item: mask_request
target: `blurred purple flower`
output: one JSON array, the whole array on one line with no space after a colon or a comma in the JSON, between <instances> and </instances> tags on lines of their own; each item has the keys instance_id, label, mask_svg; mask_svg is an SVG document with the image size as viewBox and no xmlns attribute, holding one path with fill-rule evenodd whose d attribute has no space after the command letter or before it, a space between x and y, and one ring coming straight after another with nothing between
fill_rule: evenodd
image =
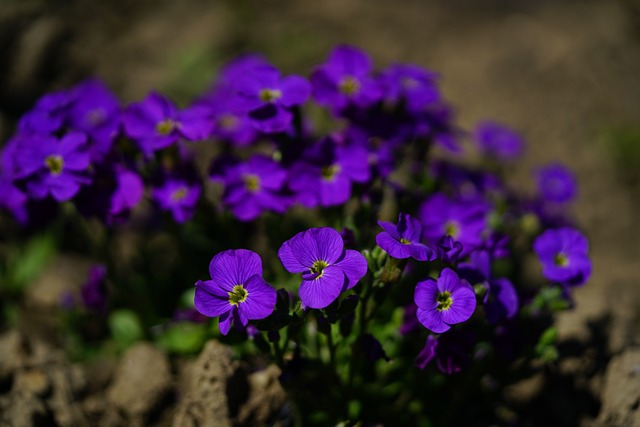
<instances>
[{"instance_id":1,"label":"blurred purple flower","mask_svg":"<svg viewBox=\"0 0 640 427\"><path fill-rule=\"evenodd\" d=\"M311 90L309 83L303 77L294 75L282 77L277 69L269 65L256 65L242 70L230 83L237 93L241 107L248 115L253 125L259 130L266 133L284 132L288 129L293 119L293 115L289 108L305 103L308 98Z\"/></svg>"},{"instance_id":2,"label":"blurred purple flower","mask_svg":"<svg viewBox=\"0 0 640 427\"><path fill-rule=\"evenodd\" d=\"M106 266L98 264L91 266L88 275L87 280L81 288L81 297L84 305L87 309L95 311L104 312L107 306L107 293L106 280L107 270Z\"/></svg>"},{"instance_id":3,"label":"blurred purple flower","mask_svg":"<svg viewBox=\"0 0 640 427\"><path fill-rule=\"evenodd\" d=\"M211 134L213 123L209 109L197 106L179 112L174 104L167 98L153 91L143 101L130 105L123 115L124 127L126 135L136 141L143 153L150 155L155 151L169 147L182 137L188 140L195 141L205 139Z\"/></svg>"},{"instance_id":4,"label":"blurred purple flower","mask_svg":"<svg viewBox=\"0 0 640 427\"><path fill-rule=\"evenodd\" d=\"M524 143L520 135L511 129L498 123L491 121L484 121L477 124L474 133L474 140L477 144L480 150L484 155L495 158L497 160L513 160L519 156L523 151Z\"/></svg>"},{"instance_id":5,"label":"blurred purple flower","mask_svg":"<svg viewBox=\"0 0 640 427\"><path fill-rule=\"evenodd\" d=\"M562 203L569 202L575 198L577 191L577 182L572 172L561 164L556 163L544 167L538 170L537 175L537 190L542 199L549 202Z\"/></svg>"},{"instance_id":6,"label":"blurred purple flower","mask_svg":"<svg viewBox=\"0 0 640 427\"><path fill-rule=\"evenodd\" d=\"M533 248L538 256L542 266L544 277L552 281L570 285L580 285L587 281L591 273L592 266L588 254L588 241L580 232L572 228L566 227L555 229L548 229L534 240Z\"/></svg>"},{"instance_id":7,"label":"blurred purple flower","mask_svg":"<svg viewBox=\"0 0 640 427\"><path fill-rule=\"evenodd\" d=\"M461 243L463 246L462 257L481 244L486 226L486 217L488 210L486 203L477 201L462 201L449 199L443 193L436 193L424 202L419 209L419 217L423 225L423 234L428 243L436 243L444 236L449 236L454 240Z\"/></svg>"},{"instance_id":8,"label":"blurred purple flower","mask_svg":"<svg viewBox=\"0 0 640 427\"><path fill-rule=\"evenodd\" d=\"M320 105L327 106L337 112L352 104L361 108L368 106L381 99L382 93L379 83L370 75L372 69L372 62L367 54L356 48L344 45L336 47L332 50L326 62L316 68L312 75L311 80L313 88L313 96Z\"/></svg>"},{"instance_id":9,"label":"blurred purple flower","mask_svg":"<svg viewBox=\"0 0 640 427\"><path fill-rule=\"evenodd\" d=\"M229 206L233 214L242 221L252 221L268 210L281 213L287 209L288 199L281 193L287 179L287 172L277 163L264 155L255 155L247 161L227 168L223 178L225 185L225 192L223 198L224 203Z\"/></svg>"},{"instance_id":10,"label":"blurred purple flower","mask_svg":"<svg viewBox=\"0 0 640 427\"><path fill-rule=\"evenodd\" d=\"M519 299L514 286L508 278L493 278L491 274L491 261L490 254L484 250L480 250L470 253L469 262L459 264L458 274L472 284L483 284L487 291L483 301L486 318L489 323L495 323L501 320L513 318L517 312L519 304Z\"/></svg>"},{"instance_id":11,"label":"blurred purple flower","mask_svg":"<svg viewBox=\"0 0 640 427\"><path fill-rule=\"evenodd\" d=\"M319 143L313 146L303 154L303 160L293 165L289 172L289 187L296 195L296 200L306 207L342 205L351 197L352 182L363 183L370 179L370 172L366 150L358 146L337 146L332 138L326 138Z\"/></svg>"},{"instance_id":12,"label":"blurred purple flower","mask_svg":"<svg viewBox=\"0 0 640 427\"><path fill-rule=\"evenodd\" d=\"M109 152L115 139L119 135L121 118L119 101L103 83L96 79L88 79L73 88L74 102L69 111L69 121L72 128L85 132L90 138L89 152L93 162L101 162Z\"/></svg>"},{"instance_id":13,"label":"blurred purple flower","mask_svg":"<svg viewBox=\"0 0 640 427\"><path fill-rule=\"evenodd\" d=\"M54 136L38 135L34 134L21 140L21 145L16 148L15 155L15 163L17 170L14 178L24 182L29 196L36 199L41 199L50 194L59 202L67 201L76 195L82 185L89 184L91 181L86 172L91 160L86 150L87 139L85 134L78 132L70 132L59 139Z\"/></svg>"},{"instance_id":14,"label":"blurred purple flower","mask_svg":"<svg viewBox=\"0 0 640 427\"><path fill-rule=\"evenodd\" d=\"M448 375L459 372L470 364L471 360L471 353L476 340L475 334L469 331L463 330L459 330L437 337L429 335L422 350L416 358L413 365L420 369L424 369L435 358L438 369L442 372Z\"/></svg>"},{"instance_id":15,"label":"blurred purple flower","mask_svg":"<svg viewBox=\"0 0 640 427\"><path fill-rule=\"evenodd\" d=\"M196 183L191 183L182 179L168 178L162 186L154 188L152 194L154 199L163 210L170 211L175 221L181 223L190 220L194 213L196 205L200 197L201 191L201 186Z\"/></svg>"},{"instance_id":16,"label":"blurred purple flower","mask_svg":"<svg viewBox=\"0 0 640 427\"><path fill-rule=\"evenodd\" d=\"M439 102L441 98L440 93L436 85L437 74L427 70L419 66L410 64L394 64L381 73L380 80L383 89L385 101L394 104L398 104L404 100L406 110L412 113L416 113L424 111L427 105Z\"/></svg>"}]
</instances>

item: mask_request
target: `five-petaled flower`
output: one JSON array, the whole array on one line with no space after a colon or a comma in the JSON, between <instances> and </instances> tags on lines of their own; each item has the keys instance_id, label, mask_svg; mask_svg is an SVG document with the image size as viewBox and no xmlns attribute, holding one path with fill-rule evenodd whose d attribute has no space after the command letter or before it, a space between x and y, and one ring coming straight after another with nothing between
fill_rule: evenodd
<instances>
[{"instance_id":1,"label":"five-petaled flower","mask_svg":"<svg viewBox=\"0 0 640 427\"><path fill-rule=\"evenodd\" d=\"M539 258L542 265L544 277L550 280L561 283L571 285L577 285L582 284L587 280L591 273L591 264L588 254L588 243L586 238L578 231L572 228L566 227L547 230L534 241L533 247Z\"/></svg>"},{"instance_id":2,"label":"five-petaled flower","mask_svg":"<svg viewBox=\"0 0 640 427\"><path fill-rule=\"evenodd\" d=\"M417 318L423 326L435 333L442 333L448 331L451 325L461 323L469 319L475 310L476 304L476 299L474 291L470 284L465 280L461 280L453 270L445 267L437 280L430 278L417 284L414 296L414 301L418 307Z\"/></svg>"},{"instance_id":3,"label":"five-petaled flower","mask_svg":"<svg viewBox=\"0 0 640 427\"><path fill-rule=\"evenodd\" d=\"M225 335L229 332L232 320L238 330L247 325L249 320L256 320L265 318L273 312L277 297L276 290L262 278L262 262L258 254L244 249L222 251L214 256L209 267L211 280L197 282L194 300L194 306L200 313L210 317L216 317L220 316L219 325L220 332Z\"/></svg>"},{"instance_id":4,"label":"five-petaled flower","mask_svg":"<svg viewBox=\"0 0 640 427\"><path fill-rule=\"evenodd\" d=\"M302 273L302 282L299 289L299 294L302 301L307 307L317 309L325 308L338 298L341 292L354 287L367 272L367 263L365 259L357 250L345 250L343 241L339 233L331 228L324 227L310 229L299 233L283 244L277 254L286 270L292 273Z\"/></svg>"}]
</instances>

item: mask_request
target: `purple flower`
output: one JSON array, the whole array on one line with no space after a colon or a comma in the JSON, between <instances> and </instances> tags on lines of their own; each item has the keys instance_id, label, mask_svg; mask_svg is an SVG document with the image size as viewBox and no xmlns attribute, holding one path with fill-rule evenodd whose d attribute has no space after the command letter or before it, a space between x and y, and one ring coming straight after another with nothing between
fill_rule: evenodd
<instances>
[{"instance_id":1,"label":"purple flower","mask_svg":"<svg viewBox=\"0 0 640 427\"><path fill-rule=\"evenodd\" d=\"M89 149L92 161L101 162L109 152L115 139L118 135L120 126L120 105L117 99L102 82L96 79L91 79L77 85L73 90L75 100L69 111L69 120L72 128L83 131L88 134L92 142Z\"/></svg>"},{"instance_id":2,"label":"purple flower","mask_svg":"<svg viewBox=\"0 0 640 427\"><path fill-rule=\"evenodd\" d=\"M181 223L190 220L194 213L196 205L200 197L201 192L201 188L199 184L188 182L182 179L172 179L167 179L163 186L153 189L153 197L160 207L164 210L170 211L175 221Z\"/></svg>"},{"instance_id":3,"label":"purple flower","mask_svg":"<svg viewBox=\"0 0 640 427\"><path fill-rule=\"evenodd\" d=\"M393 137L387 138L379 135L375 135L364 129L352 126L345 131L345 139L368 150L368 161L370 165L380 176L384 178L391 174L397 162L397 156L395 152L398 147L402 144L402 139L395 133Z\"/></svg>"},{"instance_id":4,"label":"purple flower","mask_svg":"<svg viewBox=\"0 0 640 427\"><path fill-rule=\"evenodd\" d=\"M397 226L389 222L379 221L377 222L385 231L379 233L376 237L376 243L390 255L395 258L402 259L411 257L419 261L433 261L436 257L436 253L430 248L420 242L422 230L422 227L419 221L407 214L400 213Z\"/></svg>"},{"instance_id":5,"label":"purple flower","mask_svg":"<svg viewBox=\"0 0 640 427\"><path fill-rule=\"evenodd\" d=\"M273 311L277 297L276 290L262 278L262 263L259 255L251 251L243 249L225 251L215 255L211 261L209 268L211 280L197 282L194 303L195 308L201 313L210 317L219 317L219 328L222 335L227 335L233 320L237 329L247 325L248 321L262 319L270 315Z\"/></svg>"},{"instance_id":6,"label":"purple flower","mask_svg":"<svg viewBox=\"0 0 640 427\"><path fill-rule=\"evenodd\" d=\"M28 214L26 205L28 198L21 190L17 188L7 174L0 171L0 209L7 209L21 224L25 224L28 219Z\"/></svg>"},{"instance_id":7,"label":"purple flower","mask_svg":"<svg viewBox=\"0 0 640 427\"><path fill-rule=\"evenodd\" d=\"M416 65L406 64L394 64L384 71L381 76L381 83L384 89L384 95L385 101L393 104L397 104L404 100L406 109L410 112L423 112L426 106L440 101L441 97L440 93L435 83L437 74Z\"/></svg>"},{"instance_id":8,"label":"purple flower","mask_svg":"<svg viewBox=\"0 0 640 427\"><path fill-rule=\"evenodd\" d=\"M566 227L555 229L550 229L541 234L534 242L533 247L539 258L542 265L544 277L552 281L572 285L584 284L591 274L591 262L588 256L588 243L586 238L578 231L572 228Z\"/></svg>"},{"instance_id":9,"label":"purple flower","mask_svg":"<svg viewBox=\"0 0 640 427\"><path fill-rule=\"evenodd\" d=\"M453 270L446 268L441 271L440 277L436 280L430 278L417 284L414 296L414 301L418 307L417 314L418 319L423 326L435 333L442 333L448 331L451 325L461 323L469 319L475 310L476 304L476 298L472 287L467 281L461 280Z\"/></svg>"},{"instance_id":10,"label":"purple flower","mask_svg":"<svg viewBox=\"0 0 640 427\"><path fill-rule=\"evenodd\" d=\"M287 201L281 193L287 179L287 172L277 163L266 156L256 155L246 162L231 167L226 170L223 179L225 183L225 193L223 199L224 203L228 205L235 216L242 221L250 221L259 217L262 212L269 210L281 213L285 211L287 206Z\"/></svg>"},{"instance_id":11,"label":"purple flower","mask_svg":"<svg viewBox=\"0 0 640 427\"><path fill-rule=\"evenodd\" d=\"M486 317L489 323L495 323L500 320L513 318L518 311L519 300L515 288L509 279L505 278L493 278L491 275L491 261L489 253L483 250L471 252L468 263L463 263L459 265L459 275L473 284L482 283L487 290L483 302Z\"/></svg>"},{"instance_id":12,"label":"purple flower","mask_svg":"<svg viewBox=\"0 0 640 427\"><path fill-rule=\"evenodd\" d=\"M46 94L39 99L33 109L28 112L21 118L18 126L20 132L29 133L50 134L61 129L64 123L68 109L71 105L73 101L73 95L68 91L59 91Z\"/></svg>"},{"instance_id":13,"label":"purple flower","mask_svg":"<svg viewBox=\"0 0 640 427\"><path fill-rule=\"evenodd\" d=\"M577 184L574 175L566 168L560 164L552 164L540 169L537 173L537 188L539 193L543 200L550 202L563 203L571 201L576 196L577 190Z\"/></svg>"},{"instance_id":14,"label":"purple flower","mask_svg":"<svg viewBox=\"0 0 640 427\"><path fill-rule=\"evenodd\" d=\"M419 217L423 225L423 233L427 242L437 242L444 236L449 236L463 245L462 257L482 243L483 233L486 227L486 215L488 209L486 203L475 201L465 201L451 200L441 193L436 193L421 205L419 212Z\"/></svg>"},{"instance_id":15,"label":"purple flower","mask_svg":"<svg viewBox=\"0 0 640 427\"><path fill-rule=\"evenodd\" d=\"M490 121L484 121L477 124L474 133L474 139L483 154L487 156L496 158L498 160L512 160L518 157L521 153L523 149L523 140L516 132L498 123Z\"/></svg>"},{"instance_id":16,"label":"purple flower","mask_svg":"<svg viewBox=\"0 0 640 427\"><path fill-rule=\"evenodd\" d=\"M90 183L90 179L85 172L89 166L90 160L86 148L87 135L77 132L73 132L65 135L59 139L53 136L33 135L23 138L21 146L17 147L15 161L17 172L14 178L25 181L27 191L32 198L41 199L50 194L59 202L66 201L76 195L82 185Z\"/></svg>"},{"instance_id":17,"label":"purple flower","mask_svg":"<svg viewBox=\"0 0 640 427\"><path fill-rule=\"evenodd\" d=\"M357 146L336 146L332 138L325 138L322 142L311 147L303 156L304 160L293 165L290 170L289 177L289 187L296 195L296 200L307 207L340 205L346 202L351 196L352 182L363 183L370 179L370 170L368 162L368 154L364 148Z\"/></svg>"},{"instance_id":18,"label":"purple flower","mask_svg":"<svg viewBox=\"0 0 640 427\"><path fill-rule=\"evenodd\" d=\"M213 136L236 145L243 146L248 145L254 141L257 135L257 131L252 124L251 120L245 113L243 109L243 102L235 96L235 90L226 86L221 86L213 92L197 102L197 105L208 108L214 123L213 132Z\"/></svg>"},{"instance_id":19,"label":"purple flower","mask_svg":"<svg viewBox=\"0 0 640 427\"><path fill-rule=\"evenodd\" d=\"M209 110L201 107L195 107L179 112L172 102L160 94L152 92L141 102L130 105L124 115L124 126L126 134L137 142L140 148L145 154L149 155L155 151L169 147L182 137L192 141L204 139L210 135L213 125Z\"/></svg>"},{"instance_id":20,"label":"purple flower","mask_svg":"<svg viewBox=\"0 0 640 427\"><path fill-rule=\"evenodd\" d=\"M463 249L463 245L459 242L455 240L449 235L445 235L438 240L436 244L437 253L439 258L444 262L452 263L457 261L461 256Z\"/></svg>"},{"instance_id":21,"label":"purple flower","mask_svg":"<svg viewBox=\"0 0 640 427\"><path fill-rule=\"evenodd\" d=\"M338 111L350 105L361 107L367 107L380 99L382 92L377 82L370 75L372 68L371 59L362 51L350 46L338 46L331 52L327 61L316 69L312 75L311 80L313 88L313 95L318 103Z\"/></svg>"},{"instance_id":22,"label":"purple flower","mask_svg":"<svg viewBox=\"0 0 640 427\"><path fill-rule=\"evenodd\" d=\"M345 250L341 235L335 230L327 227L310 229L299 233L282 245L278 252L278 256L286 270L292 273L302 273L302 282L299 289L299 294L302 301L307 307L318 309L326 307L338 298L340 293L355 286L358 281L367 273L367 263L364 257L358 252L354 250Z\"/></svg>"},{"instance_id":23,"label":"purple flower","mask_svg":"<svg viewBox=\"0 0 640 427\"><path fill-rule=\"evenodd\" d=\"M116 219L128 215L130 211L134 209L142 198L144 191L144 183L139 175L122 167L116 167L115 173L116 187L110 198L107 221L112 222Z\"/></svg>"},{"instance_id":24,"label":"purple flower","mask_svg":"<svg viewBox=\"0 0 640 427\"><path fill-rule=\"evenodd\" d=\"M282 132L287 130L292 122L293 115L289 108L302 104L308 99L311 89L309 84L303 77L294 75L285 77L281 77L280 73L276 68L269 65L257 65L244 70L231 84L236 91L244 111L247 112L254 126L259 130L266 133Z\"/></svg>"},{"instance_id":25,"label":"purple flower","mask_svg":"<svg viewBox=\"0 0 640 427\"><path fill-rule=\"evenodd\" d=\"M104 265L92 265L89 271L87 280L83 285L81 289L81 295L84 306L89 310L102 311L106 310L107 298L107 292L106 281L107 270Z\"/></svg>"},{"instance_id":26,"label":"purple flower","mask_svg":"<svg viewBox=\"0 0 640 427\"><path fill-rule=\"evenodd\" d=\"M404 336L412 334L416 332L420 329L420 324L416 316L418 308L413 301L410 304L404 307L403 321L401 326L399 330L399 333Z\"/></svg>"}]
</instances>

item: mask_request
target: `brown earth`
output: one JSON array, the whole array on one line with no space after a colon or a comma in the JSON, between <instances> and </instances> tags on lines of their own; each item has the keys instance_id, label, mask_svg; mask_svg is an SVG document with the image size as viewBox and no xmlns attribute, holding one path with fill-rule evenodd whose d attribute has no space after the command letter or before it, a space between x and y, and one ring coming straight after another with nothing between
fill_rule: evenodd
<instances>
[{"instance_id":1,"label":"brown earth","mask_svg":"<svg viewBox=\"0 0 640 427\"><path fill-rule=\"evenodd\" d=\"M402 3L378 0L278 1L274 0L209 2L203 0L116 2L26 2L3 0L0 11L0 136L7 137L11 124L43 91L69 85L91 73L103 78L126 101L139 99L154 87L184 101L207 86L216 65L245 50L261 51L287 71L302 72L321 60L336 43L351 43L366 49L380 66L395 61L414 62L440 72L445 95L458 109L461 124L470 129L478 119L494 118L521 130L529 142L525 158L509 171L515 184L532 190L531 173L535 166L559 159L577 173L582 190L573 211L590 238L594 269L591 281L575 293L577 309L560 316L560 333L566 357L551 381L534 381L515 391L514 400L526 394L548 408L551 419L569 421L563 425L633 425L638 422L640 321L640 264L637 260L640 230L636 224L637 191L621 185L608 148L600 136L608 126L640 124L640 6L632 0L570 1L482 1L456 0L448 2L406 0ZM12 381L22 390L30 390L21 401L37 417L59 417L39 395L58 386L35 368L25 368ZM567 420L552 402L573 400L574 410ZM161 384L157 390L159 403L168 384ZM112 417L131 417L130 408ZM625 384L622 398L616 384ZM60 369L70 375L69 366Z\"/></svg>"}]
</instances>

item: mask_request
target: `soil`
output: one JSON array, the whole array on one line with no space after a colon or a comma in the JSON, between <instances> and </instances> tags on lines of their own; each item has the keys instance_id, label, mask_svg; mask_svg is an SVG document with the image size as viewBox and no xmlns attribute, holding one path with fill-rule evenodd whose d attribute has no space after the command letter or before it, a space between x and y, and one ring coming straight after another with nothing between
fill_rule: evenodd
<instances>
[{"instance_id":1,"label":"soil","mask_svg":"<svg viewBox=\"0 0 640 427\"><path fill-rule=\"evenodd\" d=\"M622 185L610 150L601 137L608 127L640 124L640 5L632 0L568 1L484 0L423 1L341 0L309 1L241 0L216 2L152 0L101 2L71 1L59 2L3 0L0 11L0 136L6 140L17 118L45 91L70 85L88 75L99 75L125 102L142 98L150 89L158 89L183 102L206 87L221 62L249 49L262 52L286 71L302 72L321 60L335 43L351 43L366 49L380 66L395 61L416 62L440 73L444 94L458 109L460 123L468 129L483 118L497 119L521 131L529 142L525 158L509 171L514 184L532 190L532 169L552 161L562 161L576 173L582 187L573 211L590 240L594 269L591 281L575 293L576 309L559 317L562 360L557 371L514 388L511 398L530 416L531 425L640 426L640 359L640 264L637 260L640 230L637 226L638 189ZM260 380L235 367L218 343L209 343L193 366L184 366L144 343L130 349L101 380L108 385L105 393L93 393L90 370L69 363L59 352L41 342L37 327L5 332L0 341L0 425L202 425L214 415L218 425L259 425L272 420L287 406L273 371ZM229 378L239 377L246 392L229 414ZM126 360L133 355L149 362L140 365L148 371L133 369ZM35 307L45 306L47 301L34 301ZM175 407L177 393L185 398Z\"/></svg>"}]
</instances>

